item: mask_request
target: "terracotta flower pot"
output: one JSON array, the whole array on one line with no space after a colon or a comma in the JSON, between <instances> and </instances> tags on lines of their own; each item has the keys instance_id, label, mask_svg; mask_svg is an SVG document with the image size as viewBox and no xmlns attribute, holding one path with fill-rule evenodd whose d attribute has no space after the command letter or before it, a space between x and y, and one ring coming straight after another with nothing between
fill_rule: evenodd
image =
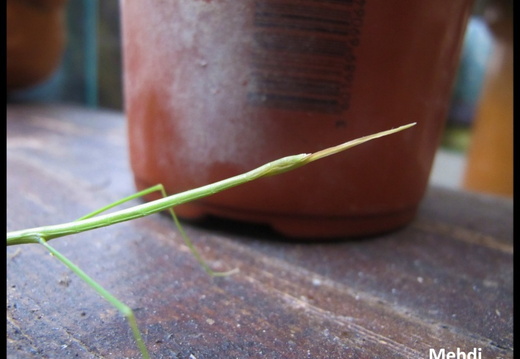
<instances>
[{"instance_id":1,"label":"terracotta flower pot","mask_svg":"<svg viewBox=\"0 0 520 359\"><path fill-rule=\"evenodd\" d=\"M176 208L181 217L195 218L208 214L270 224L277 230L290 236L316 238L375 234L401 227L412 219L425 192L433 159L440 140L471 1L462 0L422 1L359 0L346 2L247 0L145 2L123 0L124 76L132 168L139 189L163 182L169 193L175 193L231 176L285 155L314 151L358 137L412 122L419 122L414 128L364 145L290 173L264 179Z\"/></svg>"}]
</instances>

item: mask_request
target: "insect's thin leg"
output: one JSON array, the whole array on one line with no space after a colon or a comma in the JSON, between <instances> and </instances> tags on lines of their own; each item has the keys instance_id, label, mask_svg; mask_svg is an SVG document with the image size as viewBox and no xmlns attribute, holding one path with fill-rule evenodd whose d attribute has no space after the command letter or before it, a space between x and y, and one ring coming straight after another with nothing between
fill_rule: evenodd
<instances>
[{"instance_id":1,"label":"insect's thin leg","mask_svg":"<svg viewBox=\"0 0 520 359\"><path fill-rule=\"evenodd\" d=\"M148 194L159 191L164 194L165 193L164 188L161 184L159 184L146 189L141 191L119 200L92 212L77 219L76 221L78 221L93 217L99 214L112 208L134 199L137 198L142 197Z\"/></svg>"},{"instance_id":2,"label":"insect's thin leg","mask_svg":"<svg viewBox=\"0 0 520 359\"><path fill-rule=\"evenodd\" d=\"M233 274L239 271L237 267L229 271L220 272L212 270L210 267L202 257L197 249L189 237L184 230L181 224L172 207L168 209L179 232L184 241L197 261L208 274L212 276L225 276ZM167 195L163 185L160 184L153 187L160 191L163 197L167 197Z\"/></svg>"},{"instance_id":3,"label":"insect's thin leg","mask_svg":"<svg viewBox=\"0 0 520 359\"><path fill-rule=\"evenodd\" d=\"M185 243L188 247L197 261L208 274L212 276L226 276L234 273L239 270L236 268L230 271L220 272L213 271L202 257L197 249L184 230L181 224L173 210L173 208L169 208L169 211ZM153 192L160 192L163 197L167 197L166 191L161 183L136 193L103 207L84 216L76 220L77 221L93 217L103 212L136 198L142 197Z\"/></svg>"},{"instance_id":4,"label":"insect's thin leg","mask_svg":"<svg viewBox=\"0 0 520 359\"><path fill-rule=\"evenodd\" d=\"M143 358L147 359L151 358L138 328L134 313L131 308L122 302L105 289L76 265L50 245L41 237L39 243L43 245L50 253L70 269L92 288L125 316L130 326L135 340Z\"/></svg>"}]
</instances>

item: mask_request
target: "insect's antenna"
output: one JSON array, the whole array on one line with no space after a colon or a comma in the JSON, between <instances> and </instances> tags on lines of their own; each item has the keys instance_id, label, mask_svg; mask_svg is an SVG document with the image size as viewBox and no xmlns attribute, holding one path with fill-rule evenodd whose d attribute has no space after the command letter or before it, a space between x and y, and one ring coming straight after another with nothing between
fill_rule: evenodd
<instances>
[{"instance_id":1,"label":"insect's antenna","mask_svg":"<svg viewBox=\"0 0 520 359\"><path fill-rule=\"evenodd\" d=\"M345 143L316 152L308 155L305 162L312 162L320 159L326 157L342 152L348 149L377 138L383 137L394 133L402 131L416 125L416 122L405 125L392 129L380 132L355 139Z\"/></svg>"}]
</instances>

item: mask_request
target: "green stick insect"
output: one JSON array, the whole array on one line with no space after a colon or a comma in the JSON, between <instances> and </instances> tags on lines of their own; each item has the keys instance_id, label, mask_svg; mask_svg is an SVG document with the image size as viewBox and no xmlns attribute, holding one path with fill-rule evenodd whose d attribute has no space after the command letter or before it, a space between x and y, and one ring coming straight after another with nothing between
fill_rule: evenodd
<instances>
[{"instance_id":1,"label":"green stick insect","mask_svg":"<svg viewBox=\"0 0 520 359\"><path fill-rule=\"evenodd\" d=\"M99 228L169 210L186 244L206 272L213 276L224 276L236 272L236 270L225 272L214 272L206 263L190 240L186 235L172 209L176 205L199 199L210 195L263 177L277 175L297 168L320 159L343 151L371 140L392 134L406 129L416 124L412 123L400 127L363 137L310 154L301 154L289 156L270 162L248 172L211 184L173 195L167 197L162 186L158 185L114 203L74 221L68 223L15 231L7 233L7 246L33 243L42 245L54 256L124 315L127 319L137 345L143 358L150 358L149 352L143 340L133 312L130 307L125 304L114 296L48 243L52 239ZM164 197L160 199L108 214L100 214L103 212L127 201L147 194L155 191L161 191Z\"/></svg>"}]
</instances>

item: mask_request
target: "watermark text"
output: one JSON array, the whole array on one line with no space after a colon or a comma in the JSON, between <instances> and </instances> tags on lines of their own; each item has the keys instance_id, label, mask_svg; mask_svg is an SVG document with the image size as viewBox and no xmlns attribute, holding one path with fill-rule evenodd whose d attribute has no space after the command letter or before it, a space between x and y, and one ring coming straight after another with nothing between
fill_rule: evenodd
<instances>
[{"instance_id":1,"label":"watermark text","mask_svg":"<svg viewBox=\"0 0 520 359\"><path fill-rule=\"evenodd\" d=\"M431 348L429 352L429 359L482 359L481 352L481 348L474 348L470 351L463 351L459 348L456 349L456 351L448 351L444 348L437 350Z\"/></svg>"}]
</instances>

